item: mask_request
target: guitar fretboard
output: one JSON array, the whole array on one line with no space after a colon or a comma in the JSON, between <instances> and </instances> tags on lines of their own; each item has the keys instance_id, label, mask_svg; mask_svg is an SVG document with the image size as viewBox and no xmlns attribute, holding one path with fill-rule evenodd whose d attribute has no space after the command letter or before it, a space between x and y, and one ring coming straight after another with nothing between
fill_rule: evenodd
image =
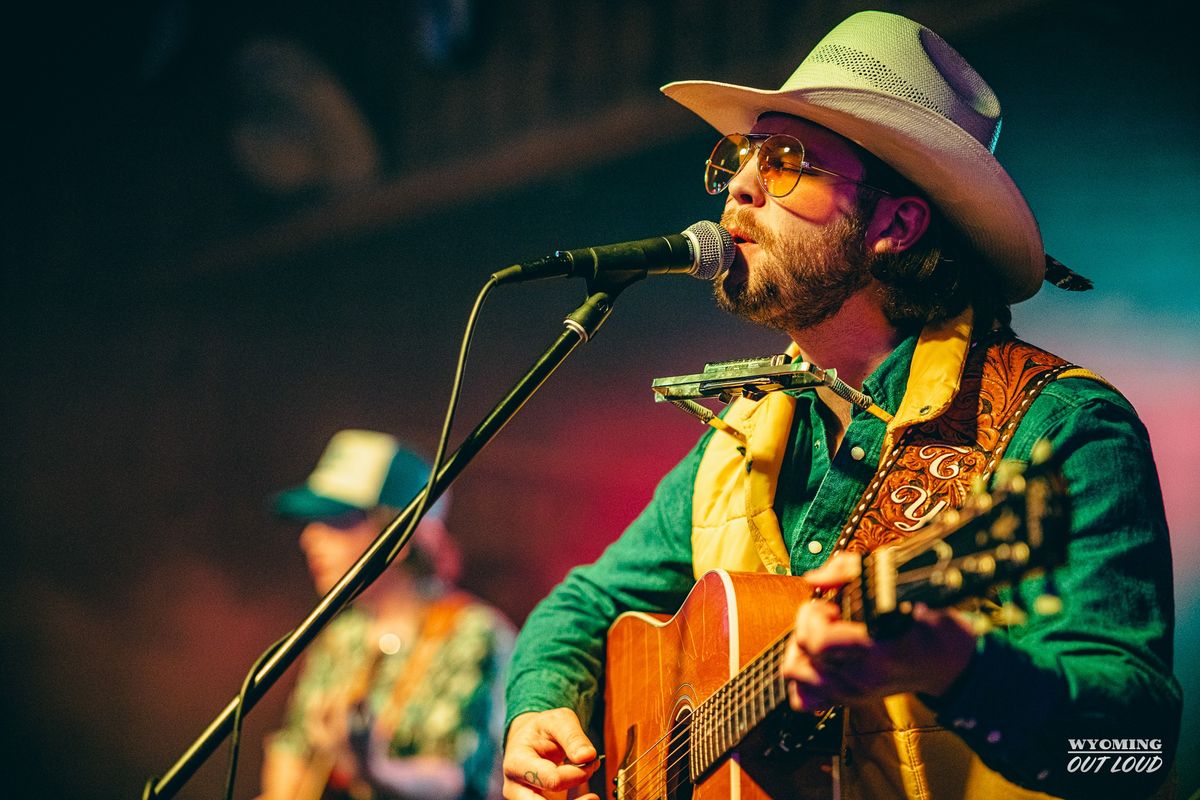
<instances>
[{"instance_id":1,"label":"guitar fretboard","mask_svg":"<svg viewBox=\"0 0 1200 800\"><path fill-rule=\"evenodd\" d=\"M752 730L785 701L786 689L780 673L780 664L790 634L785 634L775 641L743 668L738 674L696 707L692 720L690 755L693 780L702 774L718 760L733 749Z\"/></svg>"}]
</instances>

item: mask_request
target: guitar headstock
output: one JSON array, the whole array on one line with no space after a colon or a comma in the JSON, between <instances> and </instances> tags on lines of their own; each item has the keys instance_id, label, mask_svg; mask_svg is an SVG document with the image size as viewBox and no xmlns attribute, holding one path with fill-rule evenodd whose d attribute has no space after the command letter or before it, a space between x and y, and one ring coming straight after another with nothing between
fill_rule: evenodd
<instances>
[{"instance_id":1,"label":"guitar headstock","mask_svg":"<svg viewBox=\"0 0 1200 800\"><path fill-rule=\"evenodd\" d=\"M998 473L995 490L975 492L961 509L942 513L924 531L897 546L880 548L865 558L859 585L862 601L862 617L873 635L886 637L902 629L915 602L936 608L947 607L972 597L981 597L997 586L1008 584L1064 562L1069 524L1069 504L1064 481L1045 448L1036 449L1035 462L1026 467L1010 465Z\"/></svg>"}]
</instances>

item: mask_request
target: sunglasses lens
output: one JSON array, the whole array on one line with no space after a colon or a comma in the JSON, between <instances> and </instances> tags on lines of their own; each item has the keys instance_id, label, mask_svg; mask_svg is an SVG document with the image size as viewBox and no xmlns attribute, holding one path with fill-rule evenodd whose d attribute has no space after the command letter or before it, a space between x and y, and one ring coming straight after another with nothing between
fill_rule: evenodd
<instances>
[{"instance_id":1,"label":"sunglasses lens","mask_svg":"<svg viewBox=\"0 0 1200 800\"><path fill-rule=\"evenodd\" d=\"M789 194L796 186L802 174L805 153L802 143L790 135L778 134L770 137L763 142L758 152L758 168L763 187L768 194L774 197L783 197Z\"/></svg>"},{"instance_id":2,"label":"sunglasses lens","mask_svg":"<svg viewBox=\"0 0 1200 800\"><path fill-rule=\"evenodd\" d=\"M705 188L709 194L718 194L724 190L743 165L750 152L750 143L744 136L732 134L722 138L714 148L706 164L705 175Z\"/></svg>"}]
</instances>

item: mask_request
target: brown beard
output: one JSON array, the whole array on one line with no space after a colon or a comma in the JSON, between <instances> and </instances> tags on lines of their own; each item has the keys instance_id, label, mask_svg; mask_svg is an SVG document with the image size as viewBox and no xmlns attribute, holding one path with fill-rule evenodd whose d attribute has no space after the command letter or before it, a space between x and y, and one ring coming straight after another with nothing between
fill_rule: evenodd
<instances>
[{"instance_id":1,"label":"brown beard","mask_svg":"<svg viewBox=\"0 0 1200 800\"><path fill-rule=\"evenodd\" d=\"M722 216L722 224L730 224L758 244L764 256L747 275L743 283L727 288L725 278L719 279L714 283L714 294L719 307L761 325L789 332L810 328L836 314L847 300L870 282L869 256L864 247L865 222L859 213L844 216L824 227L785 238L755 224L748 209L740 209Z\"/></svg>"}]
</instances>

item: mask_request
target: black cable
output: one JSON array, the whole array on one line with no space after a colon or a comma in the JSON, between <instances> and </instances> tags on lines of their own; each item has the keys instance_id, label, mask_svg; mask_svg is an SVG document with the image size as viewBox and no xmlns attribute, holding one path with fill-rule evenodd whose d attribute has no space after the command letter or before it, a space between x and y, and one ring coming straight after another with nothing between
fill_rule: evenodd
<instances>
[{"instance_id":1,"label":"black cable","mask_svg":"<svg viewBox=\"0 0 1200 800\"><path fill-rule=\"evenodd\" d=\"M430 477L420 503L409 519L408 526L396 545L387 555L386 564L391 564L412 534L428 506L444 457L455 414L461 393L467 358L481 309L485 300L497 283L496 278L492 275L480 290L468 318L461 345L452 385L451 393L436 452L430 470ZM290 632L271 645L257 658L244 679L237 700L230 739L229 759L224 799L232 800L240 751L244 704L254 678L261 666L291 634ZM346 602L347 607L370 585L360 577L359 584ZM153 783L153 777L147 784L143 797L149 796L145 793Z\"/></svg>"},{"instance_id":2,"label":"black cable","mask_svg":"<svg viewBox=\"0 0 1200 800\"><path fill-rule=\"evenodd\" d=\"M438 444L430 469L430 474L426 489L418 507L412 516L404 536L400 538L399 543L388 555L388 564L397 556L424 514L436 483L437 476L441 469L460 395L468 355L480 311L489 293L497 284L497 277L493 274L481 289L470 312L461 344L446 413Z\"/></svg>"},{"instance_id":3,"label":"black cable","mask_svg":"<svg viewBox=\"0 0 1200 800\"><path fill-rule=\"evenodd\" d=\"M225 800L232 800L240 749L245 700L255 676L265 661L292 635L291 631L270 645L255 661L246 675L239 692L230 737L229 756L225 791L224 796Z\"/></svg>"}]
</instances>

